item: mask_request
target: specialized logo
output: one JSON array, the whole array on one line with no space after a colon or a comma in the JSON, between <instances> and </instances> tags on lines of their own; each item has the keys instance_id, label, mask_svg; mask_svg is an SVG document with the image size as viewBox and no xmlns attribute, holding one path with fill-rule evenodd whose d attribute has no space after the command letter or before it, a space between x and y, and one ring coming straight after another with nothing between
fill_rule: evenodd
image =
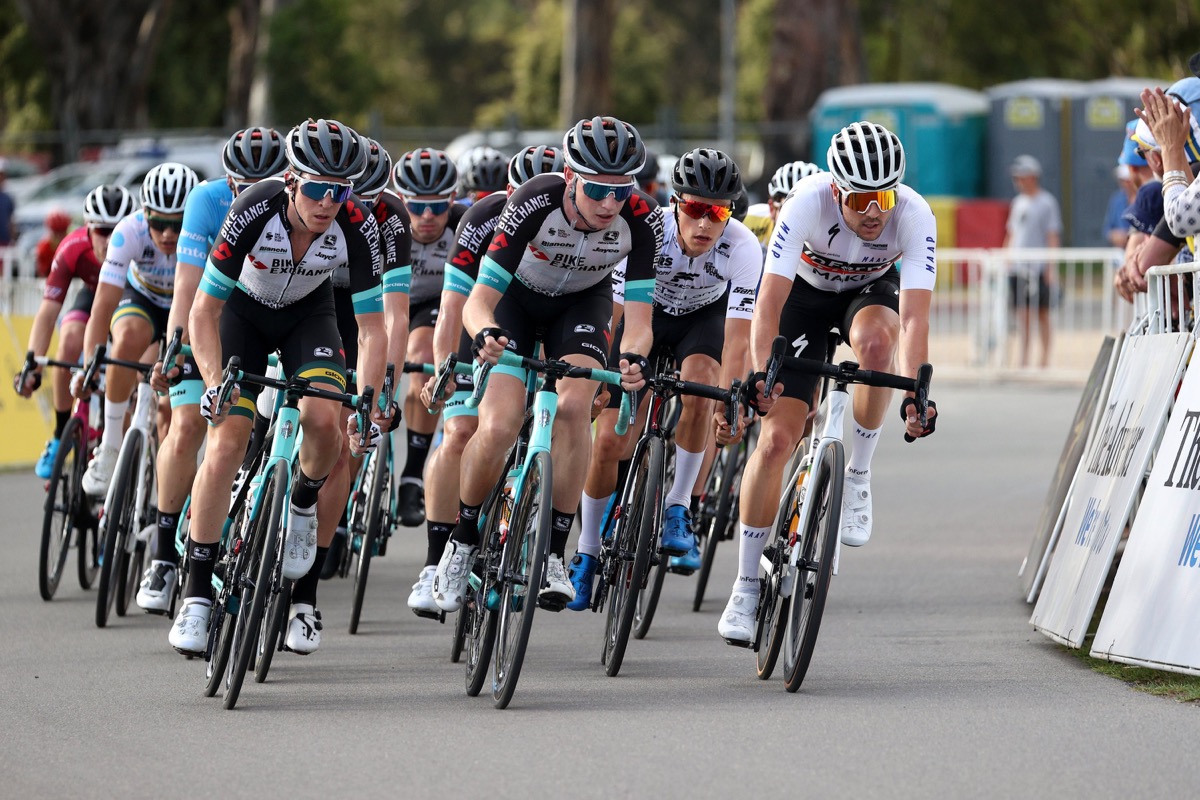
<instances>
[{"instance_id":1,"label":"specialized logo","mask_svg":"<svg viewBox=\"0 0 1200 800\"><path fill-rule=\"evenodd\" d=\"M793 340L791 344L795 349L793 355L795 357L800 357L800 354L806 349L808 342L806 334L801 334L797 339Z\"/></svg>"},{"instance_id":2,"label":"specialized logo","mask_svg":"<svg viewBox=\"0 0 1200 800\"><path fill-rule=\"evenodd\" d=\"M840 225L836 224L828 230L829 238L827 244L827 249L831 249L833 241L840 231Z\"/></svg>"}]
</instances>

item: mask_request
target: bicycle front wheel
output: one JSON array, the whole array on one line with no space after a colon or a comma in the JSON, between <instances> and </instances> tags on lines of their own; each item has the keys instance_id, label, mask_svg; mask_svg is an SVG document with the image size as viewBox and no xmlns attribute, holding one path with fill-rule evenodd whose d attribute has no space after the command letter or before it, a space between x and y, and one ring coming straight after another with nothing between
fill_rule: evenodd
<instances>
[{"instance_id":1,"label":"bicycle front wheel","mask_svg":"<svg viewBox=\"0 0 1200 800\"><path fill-rule=\"evenodd\" d=\"M275 653L283 648L290 605L292 581L282 579L279 586L272 587L269 604L259 638L254 677L256 684L265 682Z\"/></svg>"},{"instance_id":2,"label":"bicycle front wheel","mask_svg":"<svg viewBox=\"0 0 1200 800\"><path fill-rule=\"evenodd\" d=\"M799 550L784 640L785 689L795 693L802 684L814 650L829 586L840 527L844 464L844 452L839 441L824 449L810 484L806 489L805 503L809 512L801 517L805 523L794 545Z\"/></svg>"},{"instance_id":3,"label":"bicycle front wheel","mask_svg":"<svg viewBox=\"0 0 1200 800\"><path fill-rule=\"evenodd\" d=\"M362 468L367 471L364 481L366 487L365 498L366 503L365 530L362 538L355 577L349 626L349 634L355 634L358 628L372 559L385 534L383 529L386 517L385 501L390 475L387 468L387 449L391 438L385 436L375 451L368 456L368 461Z\"/></svg>"},{"instance_id":4,"label":"bicycle front wheel","mask_svg":"<svg viewBox=\"0 0 1200 800\"><path fill-rule=\"evenodd\" d=\"M132 534L130 530L135 516L136 488L138 477L138 462L142 446L141 438L144 434L139 429L130 429L124 438L114 471L108 503L104 511L102 524L105 532L98 588L95 620L97 627L105 627L117 596L123 589L124 574L128 567L130 554L126 550L126 537Z\"/></svg>"},{"instance_id":5,"label":"bicycle front wheel","mask_svg":"<svg viewBox=\"0 0 1200 800\"><path fill-rule=\"evenodd\" d=\"M76 476L77 468L84 460L81 456L82 423L78 417L71 417L60 434L60 444L54 460L45 498L43 528L39 553L39 592L43 600L50 601L56 592L64 569L72 534L81 518L80 509L85 499Z\"/></svg>"},{"instance_id":6,"label":"bicycle front wheel","mask_svg":"<svg viewBox=\"0 0 1200 800\"><path fill-rule=\"evenodd\" d=\"M493 663L493 696L496 708L505 709L511 700L520 674L540 591L543 583L550 542L552 482L551 461L549 453L540 452L533 454L524 470L520 495L516 502L502 554L499 579L500 589L497 631Z\"/></svg>"},{"instance_id":7,"label":"bicycle front wheel","mask_svg":"<svg viewBox=\"0 0 1200 800\"><path fill-rule=\"evenodd\" d=\"M702 553L701 567L698 573L692 611L698 612L701 608L714 562L717 548L721 541L732 538L732 532L737 522L737 495L740 489L740 474L745 464L747 446L744 441L735 446L725 448L718 456L720 462L711 472L718 476L712 489L716 494L716 507L705 537Z\"/></svg>"}]
</instances>

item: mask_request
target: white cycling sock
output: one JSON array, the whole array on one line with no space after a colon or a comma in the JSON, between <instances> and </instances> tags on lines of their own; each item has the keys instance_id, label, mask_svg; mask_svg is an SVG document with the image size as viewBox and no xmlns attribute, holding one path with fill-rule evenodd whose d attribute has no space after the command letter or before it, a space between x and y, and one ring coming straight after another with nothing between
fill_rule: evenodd
<instances>
[{"instance_id":1,"label":"white cycling sock","mask_svg":"<svg viewBox=\"0 0 1200 800\"><path fill-rule=\"evenodd\" d=\"M577 552L596 557L600 551L600 527L611 496L606 496L602 498L594 498L584 492L581 499L581 511L580 515L581 531L577 546Z\"/></svg>"},{"instance_id":2,"label":"white cycling sock","mask_svg":"<svg viewBox=\"0 0 1200 800\"><path fill-rule=\"evenodd\" d=\"M105 428L103 433L101 442L103 446L119 449L124 433L125 417L131 401L117 402L106 399L104 415Z\"/></svg>"},{"instance_id":3,"label":"white cycling sock","mask_svg":"<svg viewBox=\"0 0 1200 800\"><path fill-rule=\"evenodd\" d=\"M675 470L674 481L665 499L665 506L680 505L690 507L692 489L700 472L705 452L693 453L685 450L677 444L675 450Z\"/></svg>"},{"instance_id":4,"label":"white cycling sock","mask_svg":"<svg viewBox=\"0 0 1200 800\"><path fill-rule=\"evenodd\" d=\"M739 541L739 572L734 584L734 591L749 594L759 594L759 582L758 575L760 558L766 545L767 537L771 530L771 526L759 527L748 526L741 522L740 527L741 534Z\"/></svg>"},{"instance_id":5,"label":"white cycling sock","mask_svg":"<svg viewBox=\"0 0 1200 800\"><path fill-rule=\"evenodd\" d=\"M882 427L873 430L864 428L855 420L854 425L853 447L847 467L848 473L860 476L869 475L871 462L878 442Z\"/></svg>"}]
</instances>

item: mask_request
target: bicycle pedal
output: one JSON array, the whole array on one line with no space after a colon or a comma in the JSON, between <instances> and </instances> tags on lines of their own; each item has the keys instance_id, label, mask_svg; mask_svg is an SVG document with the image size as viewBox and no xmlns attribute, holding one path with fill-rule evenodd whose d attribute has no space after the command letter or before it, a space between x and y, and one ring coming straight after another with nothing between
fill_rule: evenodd
<instances>
[{"instance_id":1,"label":"bicycle pedal","mask_svg":"<svg viewBox=\"0 0 1200 800\"><path fill-rule=\"evenodd\" d=\"M538 601L538 607L550 612L560 612L565 608L568 601L563 597L559 595L545 598L539 596Z\"/></svg>"},{"instance_id":2,"label":"bicycle pedal","mask_svg":"<svg viewBox=\"0 0 1200 800\"><path fill-rule=\"evenodd\" d=\"M694 574L695 570L678 566L669 566L668 571L673 574L684 576L689 576Z\"/></svg>"},{"instance_id":3,"label":"bicycle pedal","mask_svg":"<svg viewBox=\"0 0 1200 800\"><path fill-rule=\"evenodd\" d=\"M751 648L752 642L748 640L741 640L725 638L725 641L727 645L749 649Z\"/></svg>"},{"instance_id":4,"label":"bicycle pedal","mask_svg":"<svg viewBox=\"0 0 1200 800\"><path fill-rule=\"evenodd\" d=\"M419 617L429 619L435 619L444 618L444 612L436 612L424 609L412 609L414 614Z\"/></svg>"},{"instance_id":5,"label":"bicycle pedal","mask_svg":"<svg viewBox=\"0 0 1200 800\"><path fill-rule=\"evenodd\" d=\"M166 617L173 617L170 613L169 609L142 609L146 615L150 615Z\"/></svg>"},{"instance_id":6,"label":"bicycle pedal","mask_svg":"<svg viewBox=\"0 0 1200 800\"><path fill-rule=\"evenodd\" d=\"M310 654L309 652L304 652L292 649L286 646L286 643L282 648L284 651L296 654L297 655L306 656Z\"/></svg>"}]
</instances>

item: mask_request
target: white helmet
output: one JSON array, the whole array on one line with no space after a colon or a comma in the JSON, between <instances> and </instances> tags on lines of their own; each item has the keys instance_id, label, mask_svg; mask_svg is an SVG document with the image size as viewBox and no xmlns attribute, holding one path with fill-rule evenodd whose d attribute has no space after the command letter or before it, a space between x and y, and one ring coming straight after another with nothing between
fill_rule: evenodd
<instances>
[{"instance_id":1,"label":"white helmet","mask_svg":"<svg viewBox=\"0 0 1200 800\"><path fill-rule=\"evenodd\" d=\"M85 198L83 217L85 224L113 226L135 211L133 198L125 188L118 184L105 184L96 187Z\"/></svg>"},{"instance_id":2,"label":"white helmet","mask_svg":"<svg viewBox=\"0 0 1200 800\"><path fill-rule=\"evenodd\" d=\"M768 184L768 197L774 198L783 195L789 194L796 183L805 178L824 171L816 164L801 160L797 160L783 165L776 170Z\"/></svg>"},{"instance_id":3,"label":"white helmet","mask_svg":"<svg viewBox=\"0 0 1200 800\"><path fill-rule=\"evenodd\" d=\"M856 122L844 128L832 137L827 154L827 162L834 181L844 191L858 192L894 189L903 178L905 170L905 156L903 147L896 135L881 125L869 122Z\"/></svg>"},{"instance_id":4,"label":"white helmet","mask_svg":"<svg viewBox=\"0 0 1200 800\"><path fill-rule=\"evenodd\" d=\"M150 210L165 214L183 213L186 196L198 182L197 174L188 166L174 162L165 162L152 168L145 177L142 185L140 198L143 206Z\"/></svg>"}]
</instances>

